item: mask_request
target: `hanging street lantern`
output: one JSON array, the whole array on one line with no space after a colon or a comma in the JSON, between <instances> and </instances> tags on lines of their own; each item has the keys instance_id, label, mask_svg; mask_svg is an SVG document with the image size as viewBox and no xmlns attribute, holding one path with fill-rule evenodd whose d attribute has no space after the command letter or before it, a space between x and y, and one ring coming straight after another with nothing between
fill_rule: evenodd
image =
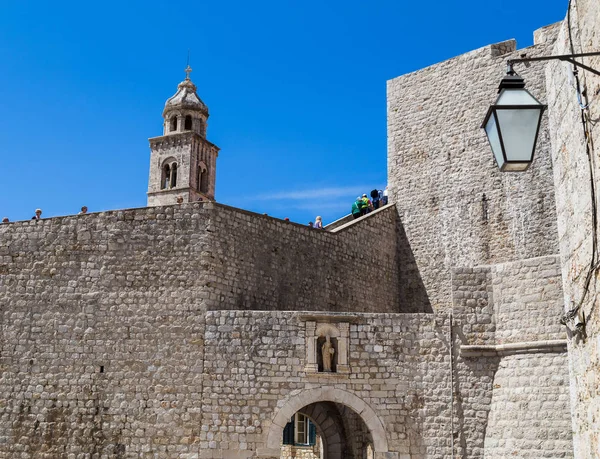
<instances>
[{"instance_id":1,"label":"hanging street lantern","mask_svg":"<svg viewBox=\"0 0 600 459\"><path fill-rule=\"evenodd\" d=\"M513 172L526 171L533 159L543 111L548 107L539 102L530 92L526 90L524 80L512 70L512 65L510 65L507 74L500 83L498 98L488 111L481 127L485 130L496 161L501 171Z\"/></svg>"}]
</instances>

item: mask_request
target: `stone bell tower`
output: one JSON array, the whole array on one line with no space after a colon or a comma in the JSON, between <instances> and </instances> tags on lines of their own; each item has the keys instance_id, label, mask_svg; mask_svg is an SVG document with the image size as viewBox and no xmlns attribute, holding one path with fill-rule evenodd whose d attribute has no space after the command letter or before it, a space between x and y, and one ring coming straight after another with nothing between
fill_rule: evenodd
<instances>
[{"instance_id":1,"label":"stone bell tower","mask_svg":"<svg viewBox=\"0 0 600 459\"><path fill-rule=\"evenodd\" d=\"M219 148L206 139L207 121L209 114L208 108L198 96L194 85L190 78L191 69L189 65L186 69L186 78L179 84L176 94L166 101L163 113L164 122L163 135L149 139L151 151L147 206L154 206L174 204L181 198L186 202L214 200L216 171L216 164Z\"/></svg>"}]
</instances>

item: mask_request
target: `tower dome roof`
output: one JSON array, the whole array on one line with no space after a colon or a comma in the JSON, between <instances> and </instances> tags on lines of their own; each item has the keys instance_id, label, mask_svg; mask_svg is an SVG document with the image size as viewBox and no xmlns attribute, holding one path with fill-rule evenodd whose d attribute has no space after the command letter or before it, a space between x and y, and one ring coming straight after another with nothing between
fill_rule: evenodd
<instances>
[{"instance_id":1,"label":"tower dome roof","mask_svg":"<svg viewBox=\"0 0 600 459\"><path fill-rule=\"evenodd\" d=\"M189 64L186 70L186 78L178 85L178 89L176 93L166 101L163 116L170 111L178 109L184 109L200 111L204 113L208 116L208 108L204 102L199 97L196 92L197 88L191 80L189 76L192 70Z\"/></svg>"}]
</instances>

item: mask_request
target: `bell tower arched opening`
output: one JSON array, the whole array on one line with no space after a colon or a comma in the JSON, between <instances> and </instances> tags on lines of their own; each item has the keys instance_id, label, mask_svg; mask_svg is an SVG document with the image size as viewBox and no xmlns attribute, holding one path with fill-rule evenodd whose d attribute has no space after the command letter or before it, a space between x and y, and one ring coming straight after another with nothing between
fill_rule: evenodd
<instances>
[{"instance_id":1,"label":"bell tower arched opening","mask_svg":"<svg viewBox=\"0 0 600 459\"><path fill-rule=\"evenodd\" d=\"M191 115L187 115L185 118L184 125L184 130L188 131L191 130L192 130L192 119Z\"/></svg>"}]
</instances>

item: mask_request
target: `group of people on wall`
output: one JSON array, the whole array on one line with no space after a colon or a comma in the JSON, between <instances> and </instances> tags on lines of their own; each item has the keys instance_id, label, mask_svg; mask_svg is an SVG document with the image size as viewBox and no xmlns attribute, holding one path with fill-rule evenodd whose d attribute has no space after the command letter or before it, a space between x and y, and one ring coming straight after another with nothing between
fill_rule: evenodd
<instances>
[{"instance_id":1,"label":"group of people on wall","mask_svg":"<svg viewBox=\"0 0 600 459\"><path fill-rule=\"evenodd\" d=\"M366 193L356 198L355 202L352 204L351 211L353 218L358 218L379 208L388 204L388 187L386 186L384 190L373 189L370 193L371 200Z\"/></svg>"},{"instance_id":2,"label":"group of people on wall","mask_svg":"<svg viewBox=\"0 0 600 459\"><path fill-rule=\"evenodd\" d=\"M388 204L388 187L386 186L384 190L373 189L370 193L371 199L365 194L356 198L356 200L352 205L351 212L354 218L357 218ZM308 226L312 228L323 229L322 216L317 216L314 222L309 222ZM38 208L31 220L41 220L42 210ZM86 214L88 210L87 206L82 206L79 214ZM1 222L4 223L9 223L10 221L8 217L4 217ZM183 202L183 198L178 198L177 203L180 204ZM287 217L284 220L289 221Z\"/></svg>"},{"instance_id":3,"label":"group of people on wall","mask_svg":"<svg viewBox=\"0 0 600 459\"><path fill-rule=\"evenodd\" d=\"M34 211L34 216L30 219L33 220L40 220L42 219L41 214L42 216L42 209L38 208ZM79 211L78 215L87 214L88 210L87 206L82 206L80 212ZM7 217L3 217L1 222L4 223L9 223L10 219Z\"/></svg>"}]
</instances>

